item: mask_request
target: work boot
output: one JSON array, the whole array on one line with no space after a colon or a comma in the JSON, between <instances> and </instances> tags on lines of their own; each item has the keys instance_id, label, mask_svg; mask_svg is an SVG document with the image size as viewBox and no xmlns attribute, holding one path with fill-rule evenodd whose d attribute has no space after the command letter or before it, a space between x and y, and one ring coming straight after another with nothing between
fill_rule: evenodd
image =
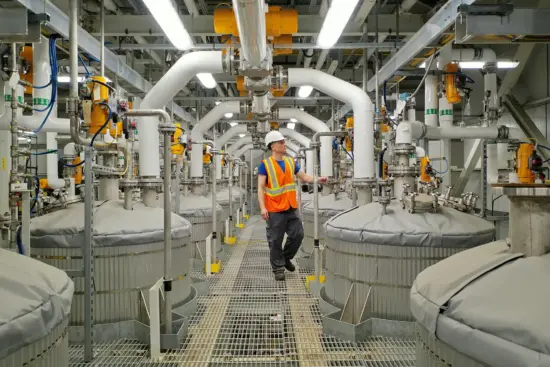
<instances>
[{"instance_id":1,"label":"work boot","mask_svg":"<svg viewBox=\"0 0 550 367\"><path fill-rule=\"evenodd\" d=\"M295 265L290 261L292 260L286 260L285 265L286 270L288 270L290 272L294 272L296 269Z\"/></svg>"},{"instance_id":2,"label":"work boot","mask_svg":"<svg viewBox=\"0 0 550 367\"><path fill-rule=\"evenodd\" d=\"M285 281L285 276L284 272L276 272L275 274L274 272L275 280L278 281Z\"/></svg>"}]
</instances>

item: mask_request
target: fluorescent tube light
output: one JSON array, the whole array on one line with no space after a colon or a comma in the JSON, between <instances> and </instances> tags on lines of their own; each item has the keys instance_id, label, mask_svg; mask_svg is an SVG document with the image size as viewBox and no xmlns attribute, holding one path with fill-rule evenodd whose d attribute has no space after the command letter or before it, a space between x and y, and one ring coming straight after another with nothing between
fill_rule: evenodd
<instances>
[{"instance_id":1,"label":"fluorescent tube light","mask_svg":"<svg viewBox=\"0 0 550 367\"><path fill-rule=\"evenodd\" d=\"M217 83L211 73L198 73L196 75L200 82L204 87L208 89L212 89L216 87Z\"/></svg>"},{"instance_id":2,"label":"fluorescent tube light","mask_svg":"<svg viewBox=\"0 0 550 367\"><path fill-rule=\"evenodd\" d=\"M177 11L173 4L172 0L143 0L143 1L163 31L174 46L180 50L187 50L194 46L193 41L185 28Z\"/></svg>"},{"instance_id":3,"label":"fluorescent tube light","mask_svg":"<svg viewBox=\"0 0 550 367\"><path fill-rule=\"evenodd\" d=\"M481 69L484 67L485 63L486 62L480 61L460 61L459 64L460 68L465 69Z\"/></svg>"},{"instance_id":4,"label":"fluorescent tube light","mask_svg":"<svg viewBox=\"0 0 550 367\"><path fill-rule=\"evenodd\" d=\"M233 127L239 124L236 122L231 122L229 123L231 127Z\"/></svg>"},{"instance_id":5,"label":"fluorescent tube light","mask_svg":"<svg viewBox=\"0 0 550 367\"><path fill-rule=\"evenodd\" d=\"M340 0L336 1L332 1L325 17L324 22L317 40L317 43L321 48L328 49L335 45L342 33L359 1L360 0Z\"/></svg>"},{"instance_id":6,"label":"fluorescent tube light","mask_svg":"<svg viewBox=\"0 0 550 367\"><path fill-rule=\"evenodd\" d=\"M221 104L221 101L215 101L215 105L217 105Z\"/></svg>"},{"instance_id":7,"label":"fluorescent tube light","mask_svg":"<svg viewBox=\"0 0 550 367\"><path fill-rule=\"evenodd\" d=\"M229 113L231 112L227 113L224 114L225 118L229 118L228 119L233 117L233 113Z\"/></svg>"},{"instance_id":8,"label":"fluorescent tube light","mask_svg":"<svg viewBox=\"0 0 550 367\"><path fill-rule=\"evenodd\" d=\"M311 93L313 89L313 87L311 86L301 86L298 91L298 95L300 98L304 98L308 97Z\"/></svg>"},{"instance_id":9,"label":"fluorescent tube light","mask_svg":"<svg viewBox=\"0 0 550 367\"><path fill-rule=\"evenodd\" d=\"M287 128L290 129L294 129L295 127L295 123L290 122L288 123L287 124Z\"/></svg>"},{"instance_id":10,"label":"fluorescent tube light","mask_svg":"<svg viewBox=\"0 0 550 367\"><path fill-rule=\"evenodd\" d=\"M519 62L517 61L497 61L497 67L500 69L511 69L516 68L519 64Z\"/></svg>"},{"instance_id":11,"label":"fluorescent tube light","mask_svg":"<svg viewBox=\"0 0 550 367\"><path fill-rule=\"evenodd\" d=\"M290 122L295 123L299 121L295 118L290 118Z\"/></svg>"},{"instance_id":12,"label":"fluorescent tube light","mask_svg":"<svg viewBox=\"0 0 550 367\"><path fill-rule=\"evenodd\" d=\"M242 133L238 135L240 136L238 137L242 138L246 136L246 134Z\"/></svg>"}]
</instances>

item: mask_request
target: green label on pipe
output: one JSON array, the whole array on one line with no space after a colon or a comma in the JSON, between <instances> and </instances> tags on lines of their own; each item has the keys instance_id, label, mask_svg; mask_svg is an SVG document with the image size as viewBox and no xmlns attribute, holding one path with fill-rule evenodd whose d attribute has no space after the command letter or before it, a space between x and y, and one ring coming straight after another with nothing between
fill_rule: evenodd
<instances>
[{"instance_id":1,"label":"green label on pipe","mask_svg":"<svg viewBox=\"0 0 550 367\"><path fill-rule=\"evenodd\" d=\"M6 94L4 100L5 98L5 102L11 102L11 96L13 95L9 94ZM18 96L18 101L21 103L23 103L23 98L22 96Z\"/></svg>"},{"instance_id":2,"label":"green label on pipe","mask_svg":"<svg viewBox=\"0 0 550 367\"><path fill-rule=\"evenodd\" d=\"M428 115L437 115L437 109L426 109L426 110L425 114Z\"/></svg>"},{"instance_id":3,"label":"green label on pipe","mask_svg":"<svg viewBox=\"0 0 550 367\"><path fill-rule=\"evenodd\" d=\"M447 109L445 110L440 110L440 116L449 116L453 115L453 110L451 109Z\"/></svg>"},{"instance_id":4,"label":"green label on pipe","mask_svg":"<svg viewBox=\"0 0 550 367\"><path fill-rule=\"evenodd\" d=\"M48 106L50 102L50 100L45 98L33 98L33 105L38 106Z\"/></svg>"}]
</instances>

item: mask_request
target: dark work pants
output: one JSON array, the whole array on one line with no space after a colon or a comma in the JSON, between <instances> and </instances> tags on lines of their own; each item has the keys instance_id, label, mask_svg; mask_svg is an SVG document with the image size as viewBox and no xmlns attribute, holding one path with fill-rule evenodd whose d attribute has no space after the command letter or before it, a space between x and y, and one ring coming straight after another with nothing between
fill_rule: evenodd
<instances>
[{"instance_id":1,"label":"dark work pants","mask_svg":"<svg viewBox=\"0 0 550 367\"><path fill-rule=\"evenodd\" d=\"M303 225L299 217L297 209L291 209L281 212L270 212L266 227L267 239L269 244L270 254L270 261L274 272L284 272L285 261L293 259L301 245L304 235ZM282 246L285 233L287 234L287 240L283 250Z\"/></svg>"}]
</instances>

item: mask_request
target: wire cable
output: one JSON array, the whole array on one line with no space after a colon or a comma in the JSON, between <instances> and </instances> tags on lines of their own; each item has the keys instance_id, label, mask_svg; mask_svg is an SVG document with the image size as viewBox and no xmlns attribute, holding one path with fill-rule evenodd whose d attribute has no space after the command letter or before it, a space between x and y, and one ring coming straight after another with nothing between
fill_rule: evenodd
<instances>
[{"instance_id":1,"label":"wire cable","mask_svg":"<svg viewBox=\"0 0 550 367\"><path fill-rule=\"evenodd\" d=\"M38 156L50 154L56 153L59 151L56 149L52 149L54 150L49 150L44 152L30 153L34 156Z\"/></svg>"},{"instance_id":2,"label":"wire cable","mask_svg":"<svg viewBox=\"0 0 550 367\"><path fill-rule=\"evenodd\" d=\"M439 52L434 52L430 58L430 59L429 63L426 66L426 71L418 86L414 92L409 96L408 100L410 100L416 96L424 82L431 68L433 61L438 53Z\"/></svg>"},{"instance_id":3,"label":"wire cable","mask_svg":"<svg viewBox=\"0 0 550 367\"><path fill-rule=\"evenodd\" d=\"M88 68L85 62L81 56L82 55L78 54L78 57L80 61L84 67L85 69L87 79L90 75L91 77L91 73L90 73Z\"/></svg>"},{"instance_id":4,"label":"wire cable","mask_svg":"<svg viewBox=\"0 0 550 367\"><path fill-rule=\"evenodd\" d=\"M106 103L105 102L101 102L97 104L100 105L105 106L108 108L109 112L107 119L100 129L97 131L96 132L92 138L90 144L92 147L95 140L102 130L108 125L112 118L112 116L113 116L111 107Z\"/></svg>"},{"instance_id":5,"label":"wire cable","mask_svg":"<svg viewBox=\"0 0 550 367\"><path fill-rule=\"evenodd\" d=\"M51 94L49 104L43 109L33 109L34 111L39 112L43 112L48 111L39 127L32 131L36 134L40 132L48 120L52 112L56 102L57 96L57 89L58 85L57 72L58 69L56 43L57 35L52 35L49 40L49 52L51 72L49 85L51 85Z\"/></svg>"}]
</instances>

